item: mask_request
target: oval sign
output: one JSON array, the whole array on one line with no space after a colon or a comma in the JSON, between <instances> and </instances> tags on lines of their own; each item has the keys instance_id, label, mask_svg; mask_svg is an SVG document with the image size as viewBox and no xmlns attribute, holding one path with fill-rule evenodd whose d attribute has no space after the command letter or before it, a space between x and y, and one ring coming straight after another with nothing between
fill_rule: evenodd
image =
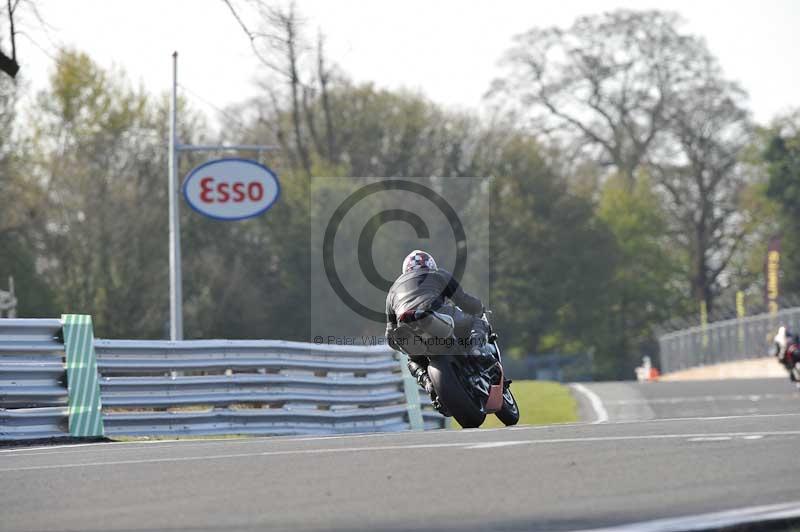
<instances>
[{"instance_id":1,"label":"oval sign","mask_svg":"<svg viewBox=\"0 0 800 532\"><path fill-rule=\"evenodd\" d=\"M187 175L183 184L183 194L186 200L194 210L206 216L220 220L240 220L260 215L270 208L280 196L280 185L274 172L265 166L251 160L234 158L226 158L207 162L198 166Z\"/></svg>"}]
</instances>

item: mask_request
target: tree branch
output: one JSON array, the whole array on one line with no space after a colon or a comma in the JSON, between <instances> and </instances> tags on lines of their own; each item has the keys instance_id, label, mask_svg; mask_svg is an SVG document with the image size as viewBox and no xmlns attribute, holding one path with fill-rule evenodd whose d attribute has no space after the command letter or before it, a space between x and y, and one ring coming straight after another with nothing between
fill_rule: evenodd
<instances>
[{"instance_id":1,"label":"tree branch","mask_svg":"<svg viewBox=\"0 0 800 532\"><path fill-rule=\"evenodd\" d=\"M8 12L10 27L11 57L9 57L0 50L0 71L4 72L12 78L15 78L20 68L16 58L16 47L15 40L16 34L14 22L14 11L18 4L18 0L12 3L12 0L7 0Z\"/></svg>"},{"instance_id":2,"label":"tree branch","mask_svg":"<svg viewBox=\"0 0 800 532\"><path fill-rule=\"evenodd\" d=\"M711 270L709 278L709 282L710 284L715 282L717 278L726 267L735 254L740 244L744 239L745 235L745 231L741 231L735 236L731 247L725 257L717 268Z\"/></svg>"},{"instance_id":3,"label":"tree branch","mask_svg":"<svg viewBox=\"0 0 800 532\"><path fill-rule=\"evenodd\" d=\"M286 72L281 68L270 61L260 52L256 44L255 39L258 37L265 37L271 39L276 39L280 40L280 37L262 33L255 33L249 30L242 19L229 0L223 0L250 41L251 49L262 64L277 73L285 77L290 78L290 74Z\"/></svg>"}]
</instances>

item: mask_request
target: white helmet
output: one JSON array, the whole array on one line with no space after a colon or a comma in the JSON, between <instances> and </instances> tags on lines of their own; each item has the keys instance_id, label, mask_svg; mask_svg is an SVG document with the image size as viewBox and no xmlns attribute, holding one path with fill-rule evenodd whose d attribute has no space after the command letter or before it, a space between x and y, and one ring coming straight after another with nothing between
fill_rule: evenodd
<instances>
[{"instance_id":1,"label":"white helmet","mask_svg":"<svg viewBox=\"0 0 800 532\"><path fill-rule=\"evenodd\" d=\"M419 250L414 250L406 256L403 262L402 271L401 273L406 273L410 271L425 268L432 270L437 270L437 266L435 261L429 253Z\"/></svg>"}]
</instances>

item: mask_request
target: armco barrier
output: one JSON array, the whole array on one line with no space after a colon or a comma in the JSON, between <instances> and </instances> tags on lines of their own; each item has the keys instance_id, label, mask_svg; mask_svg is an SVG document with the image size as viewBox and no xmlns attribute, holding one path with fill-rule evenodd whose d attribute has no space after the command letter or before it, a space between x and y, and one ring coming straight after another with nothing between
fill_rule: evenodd
<instances>
[{"instance_id":1,"label":"armco barrier","mask_svg":"<svg viewBox=\"0 0 800 532\"><path fill-rule=\"evenodd\" d=\"M279 341L180 341L94 340L102 414L101 432L108 436L140 436L234 434L322 434L442 428L446 420L431 408L429 399L421 397L400 356L384 347L328 346ZM0 320L0 439L10 440L75 435L100 435L75 432L91 425L92 417L86 414L84 423L75 422L79 413L92 413L91 385L68 397L65 373L62 322L58 320ZM73 345L67 333L68 348Z\"/></svg>"},{"instance_id":2,"label":"armco barrier","mask_svg":"<svg viewBox=\"0 0 800 532\"><path fill-rule=\"evenodd\" d=\"M65 355L63 343L60 339L62 324L59 319L0 319L0 440L12 440L69 436L67 407L68 394L65 370Z\"/></svg>"},{"instance_id":3,"label":"armco barrier","mask_svg":"<svg viewBox=\"0 0 800 532\"><path fill-rule=\"evenodd\" d=\"M373 431L397 431L412 428L442 428L444 418L430 408L420 409L416 391L404 377L405 364L388 348L356 346L321 346L305 343L278 341L238 341L222 340L174 342L159 341L97 340L95 346L97 353L106 435L193 434L320 434Z\"/></svg>"}]
</instances>

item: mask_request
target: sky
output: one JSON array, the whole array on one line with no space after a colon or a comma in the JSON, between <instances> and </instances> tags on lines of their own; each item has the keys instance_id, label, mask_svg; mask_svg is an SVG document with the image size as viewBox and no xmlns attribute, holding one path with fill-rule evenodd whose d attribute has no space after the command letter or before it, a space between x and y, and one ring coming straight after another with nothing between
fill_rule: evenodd
<instances>
[{"instance_id":1,"label":"sky","mask_svg":"<svg viewBox=\"0 0 800 532\"><path fill-rule=\"evenodd\" d=\"M502 72L497 63L512 43L513 36L536 26L568 26L577 16L621 8L676 10L687 20L686 30L704 37L729 78L740 82L750 95L750 106L757 121L766 122L800 103L800 0L697 0L683 1L565 0L549 1L447 0L297 0L297 7L306 20L306 31L313 37L320 30L326 35L329 58L356 81L374 81L379 87L413 89L450 108L479 109L490 82ZM178 78L180 85L192 91L183 93L194 105L213 116L218 109L256 95L255 73L263 70L250 49L249 42L223 0L35 0L49 28L43 29L28 15L17 47L23 75L37 88L45 87L57 47L66 45L88 52L99 65L123 67L133 82L157 94L171 88L171 53L179 51ZM258 20L246 17L245 23L257 30ZM233 0L246 15L246 0Z\"/></svg>"}]
</instances>

